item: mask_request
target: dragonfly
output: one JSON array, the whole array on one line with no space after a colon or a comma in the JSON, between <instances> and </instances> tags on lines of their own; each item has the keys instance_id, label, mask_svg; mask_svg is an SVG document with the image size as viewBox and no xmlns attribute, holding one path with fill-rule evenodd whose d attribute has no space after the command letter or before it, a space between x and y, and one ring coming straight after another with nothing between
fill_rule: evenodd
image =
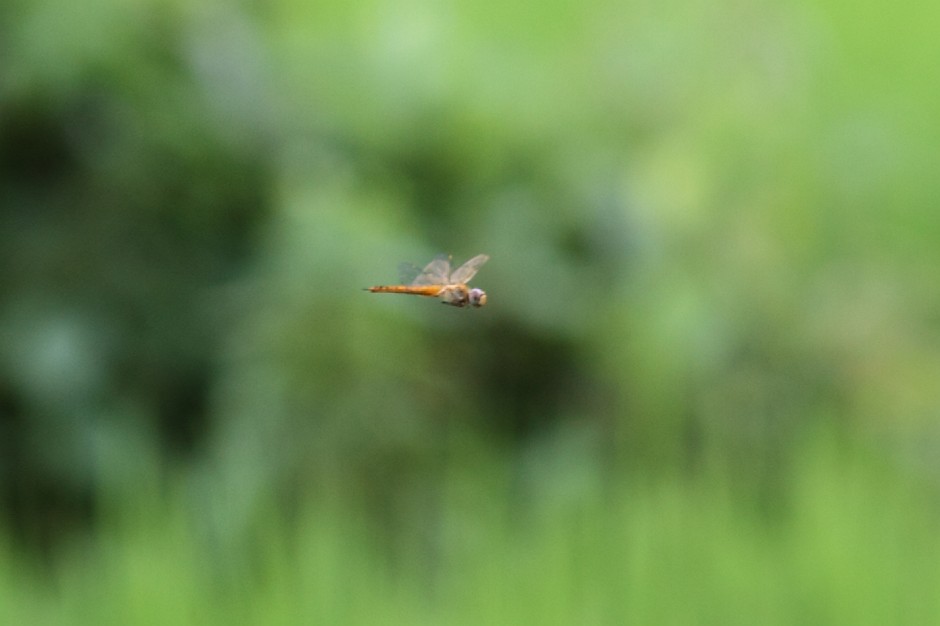
<instances>
[{"instance_id":1,"label":"dragonfly","mask_svg":"<svg viewBox=\"0 0 940 626\"><path fill-rule=\"evenodd\" d=\"M441 254L425 266L411 283L406 285L374 286L365 289L373 293L399 293L441 298L442 303L461 308L469 306L476 308L484 306L487 301L486 293L480 288L470 288L466 285L488 259L488 255L480 254L472 258L456 269L451 271L450 257Z\"/></svg>"}]
</instances>

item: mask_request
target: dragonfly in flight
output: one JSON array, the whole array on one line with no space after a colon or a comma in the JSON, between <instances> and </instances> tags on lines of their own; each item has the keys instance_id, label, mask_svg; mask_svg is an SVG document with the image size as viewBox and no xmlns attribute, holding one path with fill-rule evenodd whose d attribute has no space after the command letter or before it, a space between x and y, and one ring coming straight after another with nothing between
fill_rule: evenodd
<instances>
[{"instance_id":1,"label":"dragonfly in flight","mask_svg":"<svg viewBox=\"0 0 940 626\"><path fill-rule=\"evenodd\" d=\"M406 285L375 286L365 289L373 293L399 293L441 298L442 303L461 308L469 305L476 308L484 306L487 300L486 292L478 288L469 288L467 284L489 257L483 253L472 258L451 272L450 265L450 258L442 255L435 258L420 271L415 279Z\"/></svg>"}]
</instances>

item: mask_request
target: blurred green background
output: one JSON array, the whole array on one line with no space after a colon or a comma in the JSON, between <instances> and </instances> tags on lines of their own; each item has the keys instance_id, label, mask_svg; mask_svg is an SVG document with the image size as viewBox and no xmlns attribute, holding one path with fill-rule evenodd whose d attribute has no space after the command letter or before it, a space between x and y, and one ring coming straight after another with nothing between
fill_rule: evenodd
<instances>
[{"instance_id":1,"label":"blurred green background","mask_svg":"<svg viewBox=\"0 0 940 626\"><path fill-rule=\"evenodd\" d=\"M940 621L940 159L939 4L741 0L640 2L364 1L193 3L169 0L10 0L0 6L0 620L12 624L922 624ZM473 283L489 292L489 306L468 312L414 297L369 295L360 288L396 281L399 261L424 263L438 253L492 256Z\"/></svg>"}]
</instances>

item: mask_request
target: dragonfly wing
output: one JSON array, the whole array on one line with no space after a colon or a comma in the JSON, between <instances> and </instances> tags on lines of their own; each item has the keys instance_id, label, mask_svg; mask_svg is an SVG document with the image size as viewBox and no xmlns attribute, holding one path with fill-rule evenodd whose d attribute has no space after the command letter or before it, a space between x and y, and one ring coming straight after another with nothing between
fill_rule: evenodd
<instances>
[{"instance_id":1,"label":"dragonfly wing","mask_svg":"<svg viewBox=\"0 0 940 626\"><path fill-rule=\"evenodd\" d=\"M482 265L489 260L489 255L481 254L470 259L451 274L450 279L450 284L467 283L474 276Z\"/></svg>"},{"instance_id":2,"label":"dragonfly wing","mask_svg":"<svg viewBox=\"0 0 940 626\"><path fill-rule=\"evenodd\" d=\"M439 255L421 270L411 283L411 285L436 285L445 284L450 270L449 256Z\"/></svg>"},{"instance_id":3,"label":"dragonfly wing","mask_svg":"<svg viewBox=\"0 0 940 626\"><path fill-rule=\"evenodd\" d=\"M418 275L420 275L422 271L422 267L410 262L403 262L398 265L400 284L405 285L411 285Z\"/></svg>"}]
</instances>

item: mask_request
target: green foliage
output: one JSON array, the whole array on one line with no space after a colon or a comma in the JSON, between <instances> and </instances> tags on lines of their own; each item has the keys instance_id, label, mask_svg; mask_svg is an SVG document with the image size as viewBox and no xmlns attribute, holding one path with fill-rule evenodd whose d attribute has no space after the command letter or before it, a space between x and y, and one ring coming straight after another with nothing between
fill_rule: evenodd
<instances>
[{"instance_id":1,"label":"green foliage","mask_svg":"<svg viewBox=\"0 0 940 626\"><path fill-rule=\"evenodd\" d=\"M795 460L787 506L778 506L771 525L735 495L736 478L711 474L687 480L622 480L610 483L592 468L576 478L549 475L534 491L517 489L513 467L481 449L447 467L435 502L395 531L393 541L383 541L382 523L352 507L343 491L307 493L299 510L287 517L284 507L268 506L246 541L227 542L223 527L203 527L177 488L167 497L151 492L108 506L98 534L59 560L52 571L53 584L38 584L32 568L4 551L2 575L6 617L30 623L280 623L411 624L547 623L790 624L797 622L837 624L931 623L940 615L936 591L940 578L940 543L934 531L936 511L924 504L930 488L913 488L908 478L861 454L845 455L823 438Z\"/></svg>"}]
</instances>

